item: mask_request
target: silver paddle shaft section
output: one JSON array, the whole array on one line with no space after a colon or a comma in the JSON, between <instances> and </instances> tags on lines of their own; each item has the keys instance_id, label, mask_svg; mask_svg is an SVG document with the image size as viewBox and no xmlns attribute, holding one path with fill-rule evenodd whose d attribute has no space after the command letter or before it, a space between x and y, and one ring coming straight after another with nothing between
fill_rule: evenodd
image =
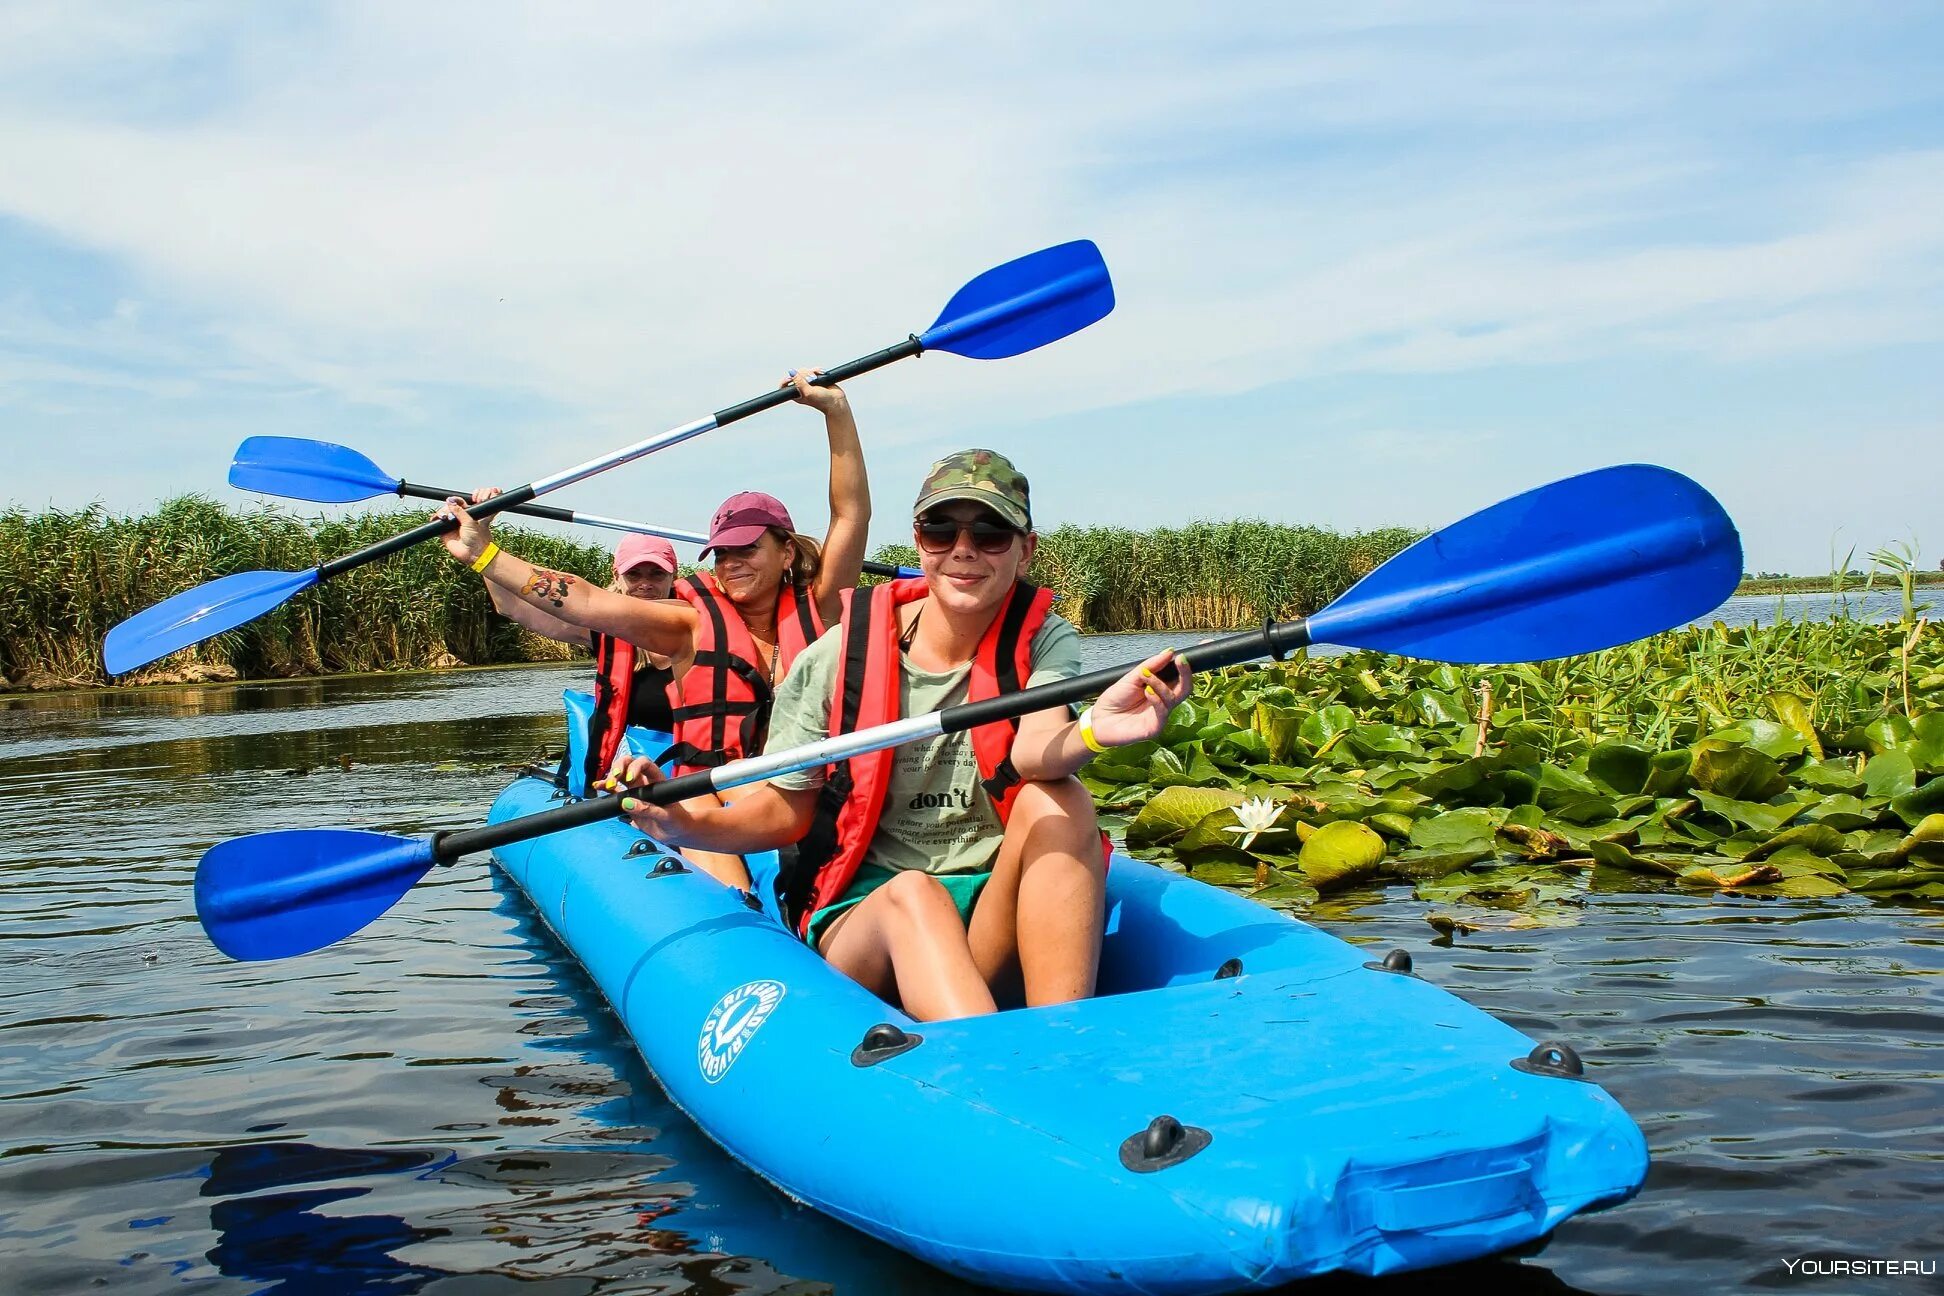
<instances>
[{"instance_id":1,"label":"silver paddle shaft section","mask_svg":"<svg viewBox=\"0 0 1944 1296\"><path fill-rule=\"evenodd\" d=\"M700 546L707 544L707 537L703 534L679 529L656 526L581 512L575 510L571 517L574 523L620 532L651 535L666 539Z\"/></svg>"},{"instance_id":2,"label":"silver paddle shaft section","mask_svg":"<svg viewBox=\"0 0 1944 1296\"><path fill-rule=\"evenodd\" d=\"M614 467L708 432L719 426L717 418L712 415L657 435L558 473L536 480L531 486L533 496L539 496L595 475Z\"/></svg>"},{"instance_id":3,"label":"silver paddle shaft section","mask_svg":"<svg viewBox=\"0 0 1944 1296\"><path fill-rule=\"evenodd\" d=\"M939 711L796 747L778 753L731 762L709 772L708 783L718 792L758 782L780 775L833 764L850 758L919 739L934 737L944 733L946 713ZM684 798L655 796L656 788L669 785L650 785L635 794L656 803Z\"/></svg>"}]
</instances>

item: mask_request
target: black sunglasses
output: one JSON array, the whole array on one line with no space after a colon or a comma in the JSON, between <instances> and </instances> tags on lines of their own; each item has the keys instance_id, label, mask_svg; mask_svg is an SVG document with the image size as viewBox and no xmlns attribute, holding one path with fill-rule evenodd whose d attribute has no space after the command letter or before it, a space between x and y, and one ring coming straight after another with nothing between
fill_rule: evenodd
<instances>
[{"instance_id":1,"label":"black sunglasses","mask_svg":"<svg viewBox=\"0 0 1944 1296\"><path fill-rule=\"evenodd\" d=\"M920 516L914 523L918 547L929 554L946 553L953 548L961 532L969 534L973 544L982 553L999 554L1009 549L1015 538L1024 533L989 514L968 522Z\"/></svg>"}]
</instances>

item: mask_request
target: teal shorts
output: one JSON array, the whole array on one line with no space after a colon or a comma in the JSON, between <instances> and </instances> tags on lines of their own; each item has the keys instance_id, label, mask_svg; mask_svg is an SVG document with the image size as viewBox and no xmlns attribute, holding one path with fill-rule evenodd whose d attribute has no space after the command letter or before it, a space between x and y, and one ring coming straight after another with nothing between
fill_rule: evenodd
<instances>
[{"instance_id":1,"label":"teal shorts","mask_svg":"<svg viewBox=\"0 0 1944 1296\"><path fill-rule=\"evenodd\" d=\"M836 916L855 905L894 876L896 871L873 865L864 865L842 896L831 904L816 911L812 917L807 938L808 944L815 950L824 931ZM933 875L946 889L953 899L962 921L969 923L970 916L980 894L991 877L991 871Z\"/></svg>"}]
</instances>

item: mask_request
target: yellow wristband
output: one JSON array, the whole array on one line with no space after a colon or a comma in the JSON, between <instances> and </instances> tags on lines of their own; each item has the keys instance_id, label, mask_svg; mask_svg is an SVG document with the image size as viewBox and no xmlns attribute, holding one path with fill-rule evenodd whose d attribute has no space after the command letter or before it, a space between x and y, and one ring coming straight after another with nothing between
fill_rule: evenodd
<instances>
[{"instance_id":1,"label":"yellow wristband","mask_svg":"<svg viewBox=\"0 0 1944 1296\"><path fill-rule=\"evenodd\" d=\"M500 546L495 542L489 542L487 548L470 565L473 572L483 575L488 567L500 551Z\"/></svg>"},{"instance_id":2,"label":"yellow wristband","mask_svg":"<svg viewBox=\"0 0 1944 1296\"><path fill-rule=\"evenodd\" d=\"M1078 731L1086 747L1091 751L1097 754L1105 752L1107 748L1099 742L1093 731L1093 707L1088 707L1078 719Z\"/></svg>"}]
</instances>

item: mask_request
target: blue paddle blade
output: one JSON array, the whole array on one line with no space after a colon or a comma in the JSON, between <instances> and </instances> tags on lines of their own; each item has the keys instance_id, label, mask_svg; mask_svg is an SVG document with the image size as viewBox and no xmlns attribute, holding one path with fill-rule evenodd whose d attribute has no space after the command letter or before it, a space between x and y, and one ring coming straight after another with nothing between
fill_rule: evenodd
<instances>
[{"instance_id":1,"label":"blue paddle blade","mask_svg":"<svg viewBox=\"0 0 1944 1296\"><path fill-rule=\"evenodd\" d=\"M1081 240L1048 248L989 270L963 286L919 340L926 350L941 350L971 358L992 359L1019 355L1081 330L1112 312L1115 297L1106 265L1094 242Z\"/></svg>"},{"instance_id":2,"label":"blue paddle blade","mask_svg":"<svg viewBox=\"0 0 1944 1296\"><path fill-rule=\"evenodd\" d=\"M347 447L317 440L276 436L255 436L245 439L235 452L228 476L229 484L238 488L288 498L327 503L355 502L394 492L400 480L384 473L371 459Z\"/></svg>"},{"instance_id":3,"label":"blue paddle blade","mask_svg":"<svg viewBox=\"0 0 1944 1296\"><path fill-rule=\"evenodd\" d=\"M1535 661L1605 649L1679 626L1714 609L1733 592L1743 572L1740 539L1725 511L1706 490L1679 473L1649 465L1623 465L1584 474L1523 493L1446 527L1391 558L1307 622L1311 641L1459 663Z\"/></svg>"},{"instance_id":4,"label":"blue paddle blade","mask_svg":"<svg viewBox=\"0 0 1944 1296\"><path fill-rule=\"evenodd\" d=\"M170 597L111 628L103 644L104 665L111 676L128 672L176 651L240 626L288 600L293 595L317 583L319 574L316 568L298 572L253 571L230 575Z\"/></svg>"},{"instance_id":5,"label":"blue paddle blade","mask_svg":"<svg viewBox=\"0 0 1944 1296\"><path fill-rule=\"evenodd\" d=\"M218 844L202 855L195 878L196 913L213 945L239 960L261 960L311 952L357 931L391 907L435 863L431 841L363 831L327 829L278 831L248 835Z\"/></svg>"}]
</instances>

